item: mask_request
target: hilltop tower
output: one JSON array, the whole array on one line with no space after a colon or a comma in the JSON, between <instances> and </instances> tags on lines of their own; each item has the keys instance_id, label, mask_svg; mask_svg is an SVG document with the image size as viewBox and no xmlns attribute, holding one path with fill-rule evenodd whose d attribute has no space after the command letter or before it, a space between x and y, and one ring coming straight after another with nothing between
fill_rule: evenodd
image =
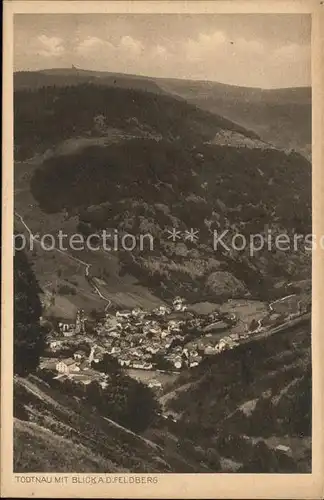
<instances>
[{"instance_id":1,"label":"hilltop tower","mask_svg":"<svg viewBox=\"0 0 324 500\"><path fill-rule=\"evenodd\" d=\"M78 310L76 315L75 326L75 333L78 334L79 334L81 329L80 316L80 311Z\"/></svg>"}]
</instances>

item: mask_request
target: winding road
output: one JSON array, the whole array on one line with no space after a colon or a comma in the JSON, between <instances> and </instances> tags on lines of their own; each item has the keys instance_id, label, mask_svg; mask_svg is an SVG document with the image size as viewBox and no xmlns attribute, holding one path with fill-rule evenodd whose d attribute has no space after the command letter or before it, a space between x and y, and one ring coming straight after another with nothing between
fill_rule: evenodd
<instances>
[{"instance_id":1,"label":"winding road","mask_svg":"<svg viewBox=\"0 0 324 500\"><path fill-rule=\"evenodd\" d=\"M61 254L82 265L85 267L85 276L87 280L90 284L94 290L96 294L98 294L101 299L108 303L105 308L105 312L111 305L111 300L104 296L97 286L94 282L92 277L90 276L90 272L91 264L84 261L73 256L66 251L56 248L53 249ZM38 238L39 234L33 234L31 230L24 220L22 216L18 213L14 212L15 217L18 218L21 223L24 227L28 233L29 239L38 244L41 245L41 241ZM32 247L30 243L30 250Z\"/></svg>"},{"instance_id":2,"label":"winding road","mask_svg":"<svg viewBox=\"0 0 324 500\"><path fill-rule=\"evenodd\" d=\"M296 296L296 294L292 294L281 298L274 301L269 304L269 309L271 313L273 311L273 307L272 305L276 303L281 302L286 299Z\"/></svg>"}]
</instances>

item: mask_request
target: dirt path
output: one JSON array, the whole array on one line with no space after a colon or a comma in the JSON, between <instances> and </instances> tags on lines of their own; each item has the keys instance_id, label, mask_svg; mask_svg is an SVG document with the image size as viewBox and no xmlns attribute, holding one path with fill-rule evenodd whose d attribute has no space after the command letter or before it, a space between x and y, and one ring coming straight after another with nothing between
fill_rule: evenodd
<instances>
[{"instance_id":1,"label":"dirt path","mask_svg":"<svg viewBox=\"0 0 324 500\"><path fill-rule=\"evenodd\" d=\"M101 292L97 286L93 281L92 277L90 276L90 272L91 264L84 261L75 257L68 253L57 248L54 248L54 250L61 254L82 265L85 267L85 276L88 281L92 286L95 293L99 295L101 299L107 302L105 309L106 311L111 305L111 300L105 297ZM15 217L17 217L27 231L30 239L37 244L41 245L41 241L38 239L38 235L34 235L29 227L24 220L22 216L18 212L14 212Z\"/></svg>"}]
</instances>

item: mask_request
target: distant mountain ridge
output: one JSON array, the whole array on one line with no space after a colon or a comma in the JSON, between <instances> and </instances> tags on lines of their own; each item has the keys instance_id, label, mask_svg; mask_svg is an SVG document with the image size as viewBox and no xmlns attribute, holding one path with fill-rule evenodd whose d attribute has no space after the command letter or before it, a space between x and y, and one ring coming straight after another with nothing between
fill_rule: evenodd
<instances>
[{"instance_id":1,"label":"distant mountain ridge","mask_svg":"<svg viewBox=\"0 0 324 500\"><path fill-rule=\"evenodd\" d=\"M181 97L203 109L219 114L243 126L256 132L264 141L272 143L280 149L294 149L309 158L311 157L311 119L312 93L310 87L304 87L273 89L265 89L238 87L212 82L203 82L170 80L161 82L160 86L165 91Z\"/></svg>"},{"instance_id":2,"label":"distant mountain ridge","mask_svg":"<svg viewBox=\"0 0 324 500\"><path fill-rule=\"evenodd\" d=\"M281 149L294 149L310 159L311 155L311 87L302 87L271 89L265 89L230 85L211 81L185 80L170 78L156 78L137 75L87 70L73 67L48 69L37 71L21 71L14 74L14 90L25 89L32 89L54 85L58 86L75 85L82 83L92 83L109 86L141 90L160 94L170 94L179 99L183 99L203 109L225 117L249 130L253 130L266 142L270 142Z\"/></svg>"},{"instance_id":3,"label":"distant mountain ridge","mask_svg":"<svg viewBox=\"0 0 324 500\"><path fill-rule=\"evenodd\" d=\"M134 75L86 70L75 68L54 68L54 69L35 71L24 71L14 73L14 90L33 89L37 89L46 86L57 86L78 85L84 83L91 83L115 87L141 90L158 94L166 94L153 79Z\"/></svg>"},{"instance_id":4,"label":"distant mountain ridge","mask_svg":"<svg viewBox=\"0 0 324 500\"><path fill-rule=\"evenodd\" d=\"M71 67L66 68L62 67L58 68L43 69L37 70L18 70L14 72L14 75L21 75L33 74L52 75L59 74L68 76L77 73L81 76L95 76L103 78L114 77L118 76L125 79L150 80L161 82L166 82L184 84L189 84L198 86L228 88L236 89L237 92L254 93L256 96L259 92L271 94L279 92L288 94L292 91L300 91L304 88L305 95L309 97L311 87L307 86L285 87L272 88L252 87L225 83L212 80L186 79L162 77L157 77L145 75L139 75L131 73L123 73L110 71L94 70L80 68L72 64Z\"/></svg>"}]
</instances>

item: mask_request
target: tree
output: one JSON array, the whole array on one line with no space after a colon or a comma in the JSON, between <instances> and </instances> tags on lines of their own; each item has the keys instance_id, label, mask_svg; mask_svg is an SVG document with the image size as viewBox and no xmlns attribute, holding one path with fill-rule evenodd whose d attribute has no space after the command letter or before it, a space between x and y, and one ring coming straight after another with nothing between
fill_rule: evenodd
<instances>
[{"instance_id":1,"label":"tree","mask_svg":"<svg viewBox=\"0 0 324 500\"><path fill-rule=\"evenodd\" d=\"M105 311L101 310L101 311L94 308L90 311L89 315L91 319L95 321L99 321L105 318Z\"/></svg>"},{"instance_id":2,"label":"tree","mask_svg":"<svg viewBox=\"0 0 324 500\"><path fill-rule=\"evenodd\" d=\"M249 327L249 331L253 332L254 331L257 329L258 325L258 323L256 319L255 318L253 319L252 320Z\"/></svg>"},{"instance_id":3,"label":"tree","mask_svg":"<svg viewBox=\"0 0 324 500\"><path fill-rule=\"evenodd\" d=\"M87 386L86 387L86 398L89 403L94 407L100 411L102 410L103 404L103 393L102 389L98 383L99 382L93 381Z\"/></svg>"},{"instance_id":4,"label":"tree","mask_svg":"<svg viewBox=\"0 0 324 500\"><path fill-rule=\"evenodd\" d=\"M152 423L159 408L159 406L152 391L144 384L133 379L130 379L131 383L129 385L127 393L127 417L126 421L129 427L135 431L140 432L144 430Z\"/></svg>"},{"instance_id":5,"label":"tree","mask_svg":"<svg viewBox=\"0 0 324 500\"><path fill-rule=\"evenodd\" d=\"M117 358L114 357L107 353L105 353L102 360L97 363L93 363L92 366L99 371L108 374L115 373L121 370L121 368L118 362Z\"/></svg>"},{"instance_id":6,"label":"tree","mask_svg":"<svg viewBox=\"0 0 324 500\"><path fill-rule=\"evenodd\" d=\"M207 448L206 453L206 459L208 466L212 468L213 471L219 471L221 470L221 466L220 457L218 453L215 449L211 448Z\"/></svg>"},{"instance_id":7,"label":"tree","mask_svg":"<svg viewBox=\"0 0 324 500\"><path fill-rule=\"evenodd\" d=\"M96 407L100 413L109 417L124 426L136 432L144 431L152 422L160 408L151 389L139 382L120 372L112 373L107 389L102 389L97 382L90 383L87 388L86 395L87 399L92 406Z\"/></svg>"},{"instance_id":8,"label":"tree","mask_svg":"<svg viewBox=\"0 0 324 500\"><path fill-rule=\"evenodd\" d=\"M309 365L300 383L294 399L293 398L292 413L292 428L293 432L300 436L311 436L312 432L312 374L311 365Z\"/></svg>"},{"instance_id":9,"label":"tree","mask_svg":"<svg viewBox=\"0 0 324 500\"><path fill-rule=\"evenodd\" d=\"M157 369L164 370L170 370L174 368L174 365L160 353L155 353L152 357L152 361L156 366ZM177 345L173 343L176 341L173 341L172 346Z\"/></svg>"},{"instance_id":10,"label":"tree","mask_svg":"<svg viewBox=\"0 0 324 500\"><path fill-rule=\"evenodd\" d=\"M16 251L14 259L14 373L24 376L38 367L40 354L44 348L44 337L42 328L39 321L42 311L41 303L39 297L40 289L38 283L24 251Z\"/></svg>"},{"instance_id":11,"label":"tree","mask_svg":"<svg viewBox=\"0 0 324 500\"><path fill-rule=\"evenodd\" d=\"M77 231L82 235L85 237L89 236L93 232L91 228L91 225L82 221L79 221L77 225Z\"/></svg>"},{"instance_id":12,"label":"tree","mask_svg":"<svg viewBox=\"0 0 324 500\"><path fill-rule=\"evenodd\" d=\"M307 368L305 373L292 392L287 394L286 397L281 399L281 407L279 407L279 413L284 431L295 436L311 436L312 424L312 381L311 364Z\"/></svg>"}]
</instances>

